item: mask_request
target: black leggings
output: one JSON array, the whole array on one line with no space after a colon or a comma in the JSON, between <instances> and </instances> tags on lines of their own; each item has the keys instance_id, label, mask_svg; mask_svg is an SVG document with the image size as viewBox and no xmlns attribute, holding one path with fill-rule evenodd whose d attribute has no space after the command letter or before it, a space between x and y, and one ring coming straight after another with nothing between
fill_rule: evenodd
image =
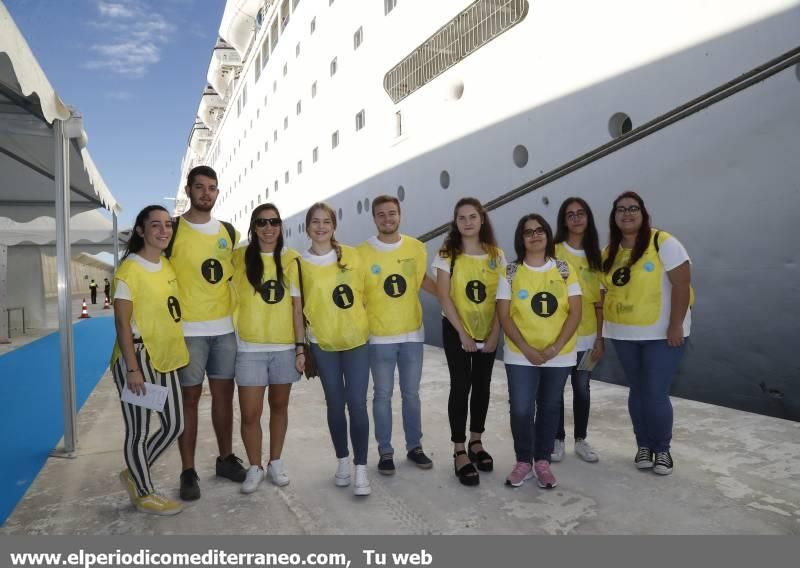
<instances>
[{"instance_id":1,"label":"black leggings","mask_svg":"<svg viewBox=\"0 0 800 568\"><path fill-rule=\"evenodd\" d=\"M463 350L458 333L447 319L442 319L442 338L450 375L450 391L448 403L448 414L451 431L451 441L455 443L466 443L466 428L468 407L470 418L470 432L483 433L490 397L490 383L496 351L485 353L479 351L470 353Z\"/></svg>"}]
</instances>

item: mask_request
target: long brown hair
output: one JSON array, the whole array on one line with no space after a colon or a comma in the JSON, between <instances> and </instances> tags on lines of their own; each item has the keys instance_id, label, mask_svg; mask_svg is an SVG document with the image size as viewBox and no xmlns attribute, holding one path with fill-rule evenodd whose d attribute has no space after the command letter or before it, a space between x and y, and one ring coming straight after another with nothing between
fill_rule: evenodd
<instances>
[{"instance_id":1,"label":"long brown hair","mask_svg":"<svg viewBox=\"0 0 800 568\"><path fill-rule=\"evenodd\" d=\"M163 211L169 214L166 208L160 205L149 205L142 209L137 215L124 253L121 260L125 260L130 254L134 254L139 252L144 248L145 244L143 236L138 234L136 227L140 228L144 231L144 226L148 219L152 211Z\"/></svg>"},{"instance_id":2,"label":"long brown hair","mask_svg":"<svg viewBox=\"0 0 800 568\"><path fill-rule=\"evenodd\" d=\"M534 213L523 216L518 223L514 235L514 246L517 257L515 262L519 264L523 264L526 254L525 242L523 234L527 221L537 221L545 231L546 240L545 255L545 259L550 258L555 258L555 243L553 237L552 230L548 222L541 215Z\"/></svg>"},{"instance_id":3,"label":"long brown hair","mask_svg":"<svg viewBox=\"0 0 800 568\"><path fill-rule=\"evenodd\" d=\"M602 269L602 257L599 245L599 239L592 211L587 202L583 199L579 197L568 197L561 205L558 213L555 240L556 244L564 242L567 240L569 233L566 220L567 208L574 203L578 203L583 208L586 213L587 226L582 238L582 245L589 266L592 270L599 271Z\"/></svg>"},{"instance_id":4,"label":"long brown hair","mask_svg":"<svg viewBox=\"0 0 800 568\"><path fill-rule=\"evenodd\" d=\"M608 255L603 264L603 271L608 273L613 266L622 240L622 233L616 222L615 215L616 208L621 200L625 198L629 198L635 200L639 206L642 217L642 222L636 238L635 244L626 267L630 267L638 261L644 254L650 243L651 227L649 214L642 199L636 192L630 191L626 191L618 196L613 203L609 217L609 234Z\"/></svg>"},{"instance_id":5,"label":"long brown hair","mask_svg":"<svg viewBox=\"0 0 800 568\"><path fill-rule=\"evenodd\" d=\"M346 265L342 263L342 250L341 246L335 238L335 231L337 227L337 218L334 209L328 204L324 202L317 202L312 205L307 212L305 220L306 232L310 235L310 227L313 214L318 210L324 211L331 217L334 234L331 237L331 244L336 253L337 265L340 269L345 269Z\"/></svg>"},{"instance_id":6,"label":"long brown hair","mask_svg":"<svg viewBox=\"0 0 800 568\"><path fill-rule=\"evenodd\" d=\"M458 210L464 206L472 206L477 210L481 218L482 224L479 233L479 239L482 246L493 260L497 260L499 256L499 249L491 223L487 213L478 199L470 197L466 197L459 200L454 207L453 218L449 231L439 252L440 256L444 258L450 258L452 263L459 254L463 254L463 240L457 225Z\"/></svg>"},{"instance_id":7,"label":"long brown hair","mask_svg":"<svg viewBox=\"0 0 800 568\"><path fill-rule=\"evenodd\" d=\"M263 261L261 257L261 249L255 229L255 222L262 211L269 210L274 211L278 219L281 219L279 211L275 205L270 203L265 203L255 208L252 212L248 232L249 243L244 254L247 279L256 293L261 291L264 267ZM284 276L281 255L284 243L283 232L281 228L279 235L273 254L273 258L276 266L277 280L281 286L285 287Z\"/></svg>"}]
</instances>

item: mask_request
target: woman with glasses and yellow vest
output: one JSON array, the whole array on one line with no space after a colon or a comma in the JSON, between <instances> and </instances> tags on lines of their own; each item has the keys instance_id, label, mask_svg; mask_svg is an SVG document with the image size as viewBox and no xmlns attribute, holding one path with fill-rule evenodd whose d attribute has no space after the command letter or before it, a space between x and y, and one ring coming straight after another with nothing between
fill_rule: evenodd
<instances>
[{"instance_id":1,"label":"woman with glasses and yellow vest","mask_svg":"<svg viewBox=\"0 0 800 568\"><path fill-rule=\"evenodd\" d=\"M462 198L456 204L449 232L432 266L436 273L437 295L443 309L442 331L443 343L450 373L450 391L448 405L451 439L454 444L454 470L461 484L472 486L479 484L479 475L475 468L487 472L493 470L493 458L483 447L481 440L489 404L491 375L499 336L499 327L495 310L495 297L498 282L504 273L506 263L502 250L498 247L488 215L478 200L473 198ZM468 410L470 418L470 442L465 450Z\"/></svg>"},{"instance_id":2,"label":"woman with glasses and yellow vest","mask_svg":"<svg viewBox=\"0 0 800 568\"><path fill-rule=\"evenodd\" d=\"M592 211L586 201L578 197L570 197L563 202L558 213L555 240L555 254L557 258L567 261L573 269L577 271L582 293L582 314L577 333L577 362L581 362L588 351L594 364L602 358L604 350L602 331L603 320L601 287L602 261L598 235ZM583 460L592 463L600 458L586 440L590 410L590 385L591 371L579 369L577 364L570 372L573 396L574 452ZM562 392L559 427L550 461L557 462L563 459L566 437L564 415L564 398Z\"/></svg>"},{"instance_id":3,"label":"woman with glasses and yellow vest","mask_svg":"<svg viewBox=\"0 0 800 568\"><path fill-rule=\"evenodd\" d=\"M348 445L348 414L350 438L353 448L355 469L354 494L358 496L370 495L371 490L366 467L369 435L369 421L367 409L367 393L369 378L368 320L364 303L366 273L359 255L355 248L338 244L334 235L337 225L336 214L327 203L315 203L306 213L306 231L311 240L311 247L302 253L297 279L292 289L293 301L304 304L303 312L308 322L313 355L318 367L327 405L327 422L338 462L334 480L336 486L345 487L351 484L351 470Z\"/></svg>"},{"instance_id":4,"label":"woman with glasses and yellow vest","mask_svg":"<svg viewBox=\"0 0 800 568\"><path fill-rule=\"evenodd\" d=\"M539 214L529 214L520 219L515 231L514 242L517 259L508 269L497 290L497 311L505 336L504 360L508 379L511 427L517 464L506 478L506 484L517 487L535 476L540 488L553 488L558 484L550 468L550 462L558 427L561 401L567 376L577 360L575 332L581 319L581 289L577 273L566 261L557 258L550 225Z\"/></svg>"},{"instance_id":5,"label":"woman with glasses and yellow vest","mask_svg":"<svg viewBox=\"0 0 800 568\"><path fill-rule=\"evenodd\" d=\"M615 199L609 218L609 243L604 252L604 284L607 290L604 305L604 337L611 339L630 386L628 406L638 447L634 461L638 469L652 469L656 474L669 475L674 466L670 450L673 421L673 411L669 396L670 387L685 350L685 342L690 334L692 293L689 256L681 243L669 233L651 228L650 217L641 196L629 190Z\"/></svg>"},{"instance_id":6,"label":"woman with glasses and yellow vest","mask_svg":"<svg viewBox=\"0 0 800 568\"><path fill-rule=\"evenodd\" d=\"M292 301L289 293L298 253L284 246L282 222L278 209L272 203L257 206L252 213L248 232L249 244L233 251L233 286L237 300L235 319L237 338L236 376L241 413L241 433L250 464L240 492L253 493L266 475L277 486L288 485L289 478L281 458L288 422L288 405L292 384L298 380L304 365L303 341L304 337L302 317L295 318ZM270 457L265 474L262 464L262 436L261 421L265 392L268 386Z\"/></svg>"},{"instance_id":7,"label":"woman with glasses and yellow vest","mask_svg":"<svg viewBox=\"0 0 800 568\"><path fill-rule=\"evenodd\" d=\"M139 404L120 401L126 429L124 454L127 468L118 475L133 504L139 511L157 515L173 515L181 512L183 505L156 492L151 476L151 467L183 430L182 396L177 370L188 363L189 357L181 326L181 312L176 275L169 261L161 255L173 236L172 220L167 210L157 204L143 209L137 216L125 254L114 276L113 305L117 336L110 364L113 378L121 398L125 390L142 397L153 384L165 388L167 394L163 409L158 413L161 429L149 437L150 410Z\"/></svg>"}]
</instances>

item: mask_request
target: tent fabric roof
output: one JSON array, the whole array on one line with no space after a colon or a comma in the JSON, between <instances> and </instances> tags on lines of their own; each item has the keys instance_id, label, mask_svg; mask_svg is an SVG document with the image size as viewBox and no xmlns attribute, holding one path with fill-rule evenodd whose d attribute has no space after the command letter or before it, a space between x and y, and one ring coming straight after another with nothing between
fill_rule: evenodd
<instances>
[{"instance_id":1,"label":"tent fabric roof","mask_svg":"<svg viewBox=\"0 0 800 568\"><path fill-rule=\"evenodd\" d=\"M4 4L0 0L0 170L3 175L3 183L0 189L0 216L20 221L29 221L41 216L54 216L54 197L55 149L52 122L57 119L65 120L76 114L60 100ZM70 207L72 215L102 206L117 213L121 208L105 184L85 146L86 136L83 131L74 133L69 145L71 194Z\"/></svg>"},{"instance_id":2,"label":"tent fabric roof","mask_svg":"<svg viewBox=\"0 0 800 568\"><path fill-rule=\"evenodd\" d=\"M19 223L0 216L0 245L14 246L21 245L45 245L54 243L56 231L55 219L51 217L41 217L26 223ZM113 245L113 224L99 210L92 210L73 216L70 225L70 244L96 244ZM120 240L121 248L125 245L124 239Z\"/></svg>"}]
</instances>

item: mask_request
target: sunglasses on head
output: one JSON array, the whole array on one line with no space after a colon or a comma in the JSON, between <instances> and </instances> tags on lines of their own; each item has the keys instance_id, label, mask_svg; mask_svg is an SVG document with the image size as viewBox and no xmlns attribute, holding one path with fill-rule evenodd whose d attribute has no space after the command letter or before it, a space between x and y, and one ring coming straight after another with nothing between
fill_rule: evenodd
<instances>
[{"instance_id":1,"label":"sunglasses on head","mask_svg":"<svg viewBox=\"0 0 800 568\"><path fill-rule=\"evenodd\" d=\"M259 218L254 221L254 225L259 228L263 228L268 224L274 227L281 225L282 221L278 218Z\"/></svg>"}]
</instances>

